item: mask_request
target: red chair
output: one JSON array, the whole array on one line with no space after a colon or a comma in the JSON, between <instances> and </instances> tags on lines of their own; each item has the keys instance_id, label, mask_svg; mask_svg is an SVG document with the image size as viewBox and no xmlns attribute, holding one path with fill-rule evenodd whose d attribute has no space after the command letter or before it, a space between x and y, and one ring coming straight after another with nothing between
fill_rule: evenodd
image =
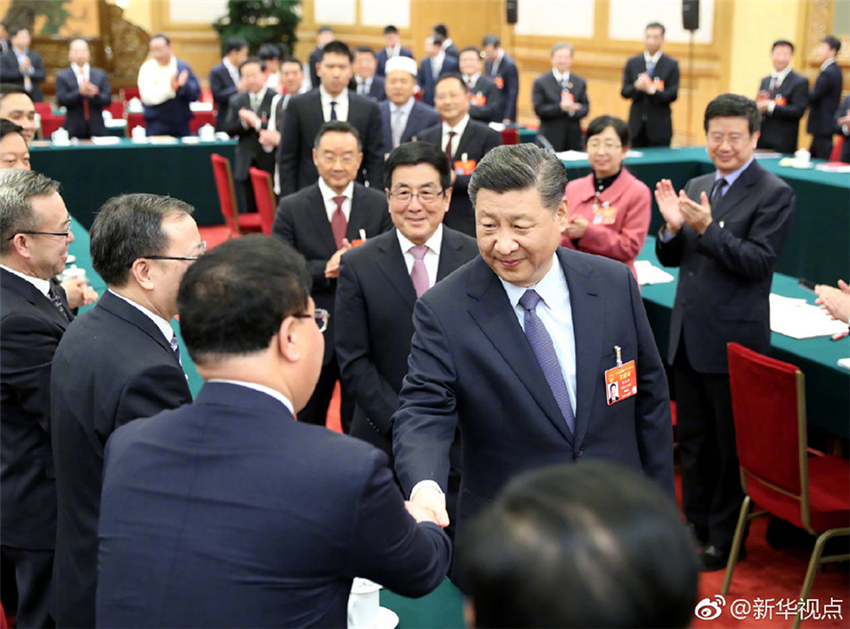
<instances>
[{"instance_id":1,"label":"red chair","mask_svg":"<svg viewBox=\"0 0 850 629\"><path fill-rule=\"evenodd\" d=\"M121 100L127 102L134 98L139 98L140 94L138 87L131 88L122 88L120 91L120 96Z\"/></svg>"},{"instance_id":2,"label":"red chair","mask_svg":"<svg viewBox=\"0 0 850 629\"><path fill-rule=\"evenodd\" d=\"M811 457L807 447L807 429L804 376L797 367L759 354L736 343L730 343L728 349L730 384L742 485L745 493L721 592L727 595L748 519L771 513L817 537L799 599L806 600L813 584L817 568L823 563L849 560L850 554L823 556L824 544L833 537L850 535L850 460L815 452ZM765 510L750 515L753 502ZM799 628L801 612L795 618L794 629Z\"/></svg>"},{"instance_id":3,"label":"red chair","mask_svg":"<svg viewBox=\"0 0 850 629\"><path fill-rule=\"evenodd\" d=\"M106 109L111 113L113 119L121 119L125 117L125 109L126 109L124 101L112 101Z\"/></svg>"},{"instance_id":4,"label":"red chair","mask_svg":"<svg viewBox=\"0 0 850 629\"><path fill-rule=\"evenodd\" d=\"M211 159L222 215L229 229L231 238L237 237L246 232L262 232L262 227L260 214L256 213L239 215L233 176L229 160L219 154L212 154Z\"/></svg>"},{"instance_id":5,"label":"red chair","mask_svg":"<svg viewBox=\"0 0 850 629\"><path fill-rule=\"evenodd\" d=\"M39 116L44 117L53 116L52 105L48 102L35 102L33 104L36 112Z\"/></svg>"},{"instance_id":6,"label":"red chair","mask_svg":"<svg viewBox=\"0 0 850 629\"><path fill-rule=\"evenodd\" d=\"M215 125L215 113L210 111L211 112L193 112L193 118L189 120L190 133L197 136L199 128L207 124Z\"/></svg>"},{"instance_id":7,"label":"red chair","mask_svg":"<svg viewBox=\"0 0 850 629\"><path fill-rule=\"evenodd\" d=\"M514 145L519 144L519 134L517 128L506 128L501 131L502 143L504 145Z\"/></svg>"},{"instance_id":8,"label":"red chair","mask_svg":"<svg viewBox=\"0 0 850 629\"><path fill-rule=\"evenodd\" d=\"M255 198L257 209L260 216L263 233L271 235L272 227L274 220L277 203L276 196L273 189L272 176L266 171L251 166L249 173Z\"/></svg>"},{"instance_id":9,"label":"red chair","mask_svg":"<svg viewBox=\"0 0 850 629\"><path fill-rule=\"evenodd\" d=\"M214 103L214 100L211 88L209 87L202 87L200 96L199 101L209 103Z\"/></svg>"},{"instance_id":10,"label":"red chair","mask_svg":"<svg viewBox=\"0 0 850 629\"><path fill-rule=\"evenodd\" d=\"M131 136L134 128L138 126L145 127L144 113L127 113L127 135Z\"/></svg>"},{"instance_id":11,"label":"red chair","mask_svg":"<svg viewBox=\"0 0 850 629\"><path fill-rule=\"evenodd\" d=\"M59 116L49 115L41 117L41 133L43 139L50 139L52 133L64 125L66 118L65 116Z\"/></svg>"},{"instance_id":12,"label":"red chair","mask_svg":"<svg viewBox=\"0 0 850 629\"><path fill-rule=\"evenodd\" d=\"M843 145L846 140L843 135L836 135L829 161L835 162L839 162Z\"/></svg>"}]
</instances>

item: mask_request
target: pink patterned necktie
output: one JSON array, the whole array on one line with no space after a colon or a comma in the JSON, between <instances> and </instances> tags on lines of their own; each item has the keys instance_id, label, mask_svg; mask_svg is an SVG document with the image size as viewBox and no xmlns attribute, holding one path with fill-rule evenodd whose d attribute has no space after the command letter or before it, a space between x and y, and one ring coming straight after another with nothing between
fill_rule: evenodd
<instances>
[{"instance_id":1,"label":"pink patterned necktie","mask_svg":"<svg viewBox=\"0 0 850 629\"><path fill-rule=\"evenodd\" d=\"M424 258L428 250L426 245L412 246L409 251L414 256L414 263L410 274L412 282L418 298L422 296L422 294L428 290L429 286L428 274L424 262Z\"/></svg>"},{"instance_id":2,"label":"pink patterned necktie","mask_svg":"<svg viewBox=\"0 0 850 629\"><path fill-rule=\"evenodd\" d=\"M332 215L331 224L333 234L337 249L342 248L342 241L345 237L347 232L348 222L343 212L342 205L346 198L345 196L335 196L333 199L337 206L336 209Z\"/></svg>"}]
</instances>

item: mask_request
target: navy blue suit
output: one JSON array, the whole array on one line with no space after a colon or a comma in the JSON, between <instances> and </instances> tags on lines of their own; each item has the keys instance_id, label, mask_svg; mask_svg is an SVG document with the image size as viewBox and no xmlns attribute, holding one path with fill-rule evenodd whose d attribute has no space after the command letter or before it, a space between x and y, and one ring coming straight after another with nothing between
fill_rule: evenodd
<instances>
[{"instance_id":1,"label":"navy blue suit","mask_svg":"<svg viewBox=\"0 0 850 629\"><path fill-rule=\"evenodd\" d=\"M111 88L106 72L98 68L91 67L89 81L99 89L99 93L93 96L84 96L80 95L78 79L72 68L68 67L56 74L56 102L61 106L66 107L67 112L64 126L70 136L85 139L94 136L102 136L107 134L102 115L102 109L109 106L111 99ZM84 101L88 101L88 120L86 114Z\"/></svg>"},{"instance_id":2,"label":"navy blue suit","mask_svg":"<svg viewBox=\"0 0 850 629\"><path fill-rule=\"evenodd\" d=\"M369 90L367 94L361 94L361 96L366 96L379 103L387 99L385 88L385 80L376 74L372 79ZM350 89L356 93L358 88L357 81L353 78L350 84Z\"/></svg>"},{"instance_id":3,"label":"navy blue suit","mask_svg":"<svg viewBox=\"0 0 850 629\"><path fill-rule=\"evenodd\" d=\"M519 87L519 82L517 66L512 58L505 54L497 67L495 74L493 71L493 63L488 60L485 64L485 74L497 84L502 93L502 116L499 121L506 119L516 123L517 113L517 103Z\"/></svg>"},{"instance_id":4,"label":"navy blue suit","mask_svg":"<svg viewBox=\"0 0 850 629\"><path fill-rule=\"evenodd\" d=\"M674 500L671 417L666 377L637 285L627 265L604 258L561 248L556 253L569 289L575 339L576 363L575 434L571 434L499 278L480 256L428 290L416 303L409 369L400 394L400 409L395 413L393 431L397 473L406 493L421 480L434 480L445 490L449 467L449 451L456 425L460 427L463 449L463 465L457 524L459 540L471 517L491 501L508 480L527 470L548 465L601 458L611 459L645 474ZM607 404L604 371L616 366L614 345L622 347L622 361L636 360L638 393L611 406Z\"/></svg>"},{"instance_id":5,"label":"navy blue suit","mask_svg":"<svg viewBox=\"0 0 850 629\"><path fill-rule=\"evenodd\" d=\"M217 107L215 127L215 131L224 131L228 112L230 99L238 93L237 85L234 82L228 70L223 63L219 63L210 70L209 77L209 82L213 97Z\"/></svg>"},{"instance_id":6,"label":"navy blue suit","mask_svg":"<svg viewBox=\"0 0 850 629\"><path fill-rule=\"evenodd\" d=\"M418 524L407 513L383 452L357 440L296 421L281 401L263 392L228 383L206 383L195 403L127 425L115 433L107 444L99 536L98 626L223 627L345 627L350 584L355 576L369 578L402 595L420 597L437 587L444 577L451 552L447 536L433 523Z\"/></svg>"},{"instance_id":7,"label":"navy blue suit","mask_svg":"<svg viewBox=\"0 0 850 629\"><path fill-rule=\"evenodd\" d=\"M435 86L437 81L434 77L432 69L432 57L425 57L420 64L418 79L418 84L422 91L422 102L432 106L434 105L434 94ZM438 78L444 74L459 73L459 67L457 57L446 54L443 60L443 63L438 73Z\"/></svg>"},{"instance_id":8,"label":"navy blue suit","mask_svg":"<svg viewBox=\"0 0 850 629\"><path fill-rule=\"evenodd\" d=\"M440 115L435 109L414 99L414 104L408 117L406 125L400 139L400 143L408 142L418 137L420 133L433 126L440 124ZM392 133L390 100L379 103L379 108L382 120L383 135L385 148L389 153L394 148L392 140Z\"/></svg>"},{"instance_id":9,"label":"navy blue suit","mask_svg":"<svg viewBox=\"0 0 850 629\"><path fill-rule=\"evenodd\" d=\"M25 77L21 72L17 58L13 49L11 48L0 56L0 75L3 83L11 83L24 87L25 83ZM37 51L27 50L26 53L30 60L33 72L30 76L32 85L30 95L34 102L43 102L43 92L41 84L46 78L46 71L43 63L41 54Z\"/></svg>"},{"instance_id":10,"label":"navy blue suit","mask_svg":"<svg viewBox=\"0 0 850 629\"><path fill-rule=\"evenodd\" d=\"M841 69L837 63L832 63L819 74L813 87L809 93L809 102L810 108L807 126L807 132L814 136L810 150L812 158L828 159L832 150L832 137L834 129L834 117L839 106L843 83L843 79Z\"/></svg>"},{"instance_id":11,"label":"navy blue suit","mask_svg":"<svg viewBox=\"0 0 850 629\"><path fill-rule=\"evenodd\" d=\"M146 132L148 136L163 135L170 135L176 137L181 137L190 135L189 120L194 117L190 109L190 103L196 101L200 96L200 87L197 77L186 62L178 59L177 64L177 76L185 70L188 70L188 78L185 85L177 89L175 97L155 106L144 105L144 113Z\"/></svg>"},{"instance_id":12,"label":"navy blue suit","mask_svg":"<svg viewBox=\"0 0 850 629\"><path fill-rule=\"evenodd\" d=\"M377 62L376 75L384 77L386 73L385 68L388 57L387 49L384 47L377 51L376 56ZM412 51L401 46L399 56L403 57L414 58Z\"/></svg>"},{"instance_id":13,"label":"navy blue suit","mask_svg":"<svg viewBox=\"0 0 850 629\"><path fill-rule=\"evenodd\" d=\"M539 133L550 142L556 151L574 150L579 151L583 150L584 146L580 120L588 115L589 105L585 79L570 72L567 89L573 96L575 102L582 107L571 115L560 108L562 88L550 70L536 79L533 84L532 99L535 113L540 119Z\"/></svg>"}]
</instances>

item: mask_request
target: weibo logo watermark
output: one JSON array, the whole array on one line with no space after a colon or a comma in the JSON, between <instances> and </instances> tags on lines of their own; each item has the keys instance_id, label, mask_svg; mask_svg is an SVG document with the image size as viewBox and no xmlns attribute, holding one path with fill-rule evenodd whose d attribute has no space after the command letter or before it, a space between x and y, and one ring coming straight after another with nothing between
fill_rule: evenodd
<instances>
[{"instance_id":1,"label":"weibo logo watermark","mask_svg":"<svg viewBox=\"0 0 850 629\"><path fill-rule=\"evenodd\" d=\"M719 618L726 608L735 620L742 620L749 618L756 620L790 619L800 615L802 620L812 619L819 620L843 620L843 599L830 598L830 602L821 604L820 599L799 599L789 598L769 599L757 598L751 601L746 599L735 599L728 604L724 596L718 594L701 600L695 607L694 614L699 620L710 621Z\"/></svg>"}]
</instances>

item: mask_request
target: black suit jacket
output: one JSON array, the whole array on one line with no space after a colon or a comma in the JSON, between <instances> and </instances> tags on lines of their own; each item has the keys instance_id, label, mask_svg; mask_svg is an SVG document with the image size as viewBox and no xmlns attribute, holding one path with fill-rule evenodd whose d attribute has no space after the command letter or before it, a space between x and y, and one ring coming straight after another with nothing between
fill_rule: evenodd
<instances>
[{"instance_id":1,"label":"black suit jacket","mask_svg":"<svg viewBox=\"0 0 850 629\"><path fill-rule=\"evenodd\" d=\"M468 159L479 162L489 150L501 144L501 134L480 122L470 119L463 134L459 140L455 138L457 143L454 152L453 163L462 159L462 154L466 154ZM468 187L471 175L458 174L453 185L452 197L449 210L444 219L445 225L475 238L475 222L474 209L468 194ZM418 139L441 147L442 141L442 123L421 133Z\"/></svg>"},{"instance_id":2,"label":"black suit jacket","mask_svg":"<svg viewBox=\"0 0 850 629\"><path fill-rule=\"evenodd\" d=\"M483 98L485 102L481 106L471 105L469 111L469 116L486 124L490 122L502 122L502 116L503 108L501 92L493 80L482 74L476 83L472 91L473 98Z\"/></svg>"},{"instance_id":3,"label":"black suit jacket","mask_svg":"<svg viewBox=\"0 0 850 629\"><path fill-rule=\"evenodd\" d=\"M392 450L391 430L393 413L398 409L398 394L407 371L407 359L414 330L412 316L417 296L400 247L396 230L391 230L344 255L337 287L335 316L346 324L336 328L336 345L342 380L346 387L355 393L356 405L351 434L363 438L391 454ZM437 275L437 282L478 255L477 242L472 238L444 226Z\"/></svg>"},{"instance_id":4,"label":"black suit jacket","mask_svg":"<svg viewBox=\"0 0 850 629\"><path fill-rule=\"evenodd\" d=\"M243 126L239 117L239 110L243 108L250 109L250 96L248 92L233 94L229 102L227 118L224 123L223 130L230 135L238 137L235 166L233 174L235 181L245 181L249 179L249 170L252 165L273 174L276 161L276 154L274 150L267 152L259 142L259 132L253 128L247 128ZM267 89L257 112L262 122L262 128L266 129L272 114L272 108L275 104L275 97L279 95L271 89Z\"/></svg>"},{"instance_id":5,"label":"black suit jacket","mask_svg":"<svg viewBox=\"0 0 850 629\"><path fill-rule=\"evenodd\" d=\"M678 61L663 53L654 69L652 77L661 79L664 83L664 89L652 94L648 94L635 88L634 83L639 75L647 70L643 53L629 58L624 69L621 95L625 98L633 100L629 117L629 125L632 138L636 137L645 127L647 136L652 143L659 144L669 144L672 138L672 121L670 104L677 99L680 75Z\"/></svg>"},{"instance_id":6,"label":"black suit jacket","mask_svg":"<svg viewBox=\"0 0 850 629\"><path fill-rule=\"evenodd\" d=\"M22 87L24 86L24 75L20 72L18 61L13 50L11 48L0 56L0 76L2 76L2 82L16 84ZM34 102L43 102L43 93L41 83L45 81L46 77L46 73L40 52L28 50L27 53L34 71L31 77L32 87L30 95Z\"/></svg>"},{"instance_id":7,"label":"black suit jacket","mask_svg":"<svg viewBox=\"0 0 850 629\"><path fill-rule=\"evenodd\" d=\"M404 143L414 140L420 133L433 126L440 124L440 115L435 109L414 99L414 104L408 117L407 122L399 142ZM392 140L391 107L391 101L387 100L378 104L381 115L385 149L390 153L394 147Z\"/></svg>"},{"instance_id":8,"label":"black suit jacket","mask_svg":"<svg viewBox=\"0 0 850 629\"><path fill-rule=\"evenodd\" d=\"M309 68L309 72L311 83L311 89L317 89L320 84L320 80L318 76L316 66L321 62L322 49L317 47L310 54L308 62Z\"/></svg>"},{"instance_id":9,"label":"black suit jacket","mask_svg":"<svg viewBox=\"0 0 850 629\"><path fill-rule=\"evenodd\" d=\"M305 94L295 95L290 99L283 116L283 129L278 155L278 162L282 195L288 195L317 182L318 174L312 159L312 151L316 134L324 121L319 88ZM349 90L348 95L349 104L348 121L358 130L364 153L362 168L367 172L365 178L361 175L357 181L368 181L371 187L377 190L383 190L384 155L386 151L384 146L381 119L377 104L369 98L360 96Z\"/></svg>"},{"instance_id":10,"label":"black suit jacket","mask_svg":"<svg viewBox=\"0 0 850 629\"><path fill-rule=\"evenodd\" d=\"M434 78L432 68L432 58L427 56L421 60L418 78L418 84L422 91L422 102L433 107L434 103L434 92L437 79ZM438 78L444 74L455 73L459 73L458 57L446 54L438 74Z\"/></svg>"},{"instance_id":11,"label":"black suit jacket","mask_svg":"<svg viewBox=\"0 0 850 629\"><path fill-rule=\"evenodd\" d=\"M0 434L0 494L2 501L0 526L3 545L32 550L54 549L56 533L56 487L50 439L50 371L54 353L69 323L45 295L30 283L4 269L0 269L0 420L2 427ZM62 290L58 287L66 308L70 312Z\"/></svg>"},{"instance_id":12,"label":"black suit jacket","mask_svg":"<svg viewBox=\"0 0 850 629\"><path fill-rule=\"evenodd\" d=\"M535 114L541 119L539 131L552 145L556 151L574 150L583 151L584 145L580 123L581 119L587 116L589 109L589 101L587 96L585 79L570 72L568 88L574 98L574 102L582 105L581 109L577 111L571 116L560 108L562 90L560 84L550 71L536 79L533 85L532 98Z\"/></svg>"},{"instance_id":13,"label":"black suit jacket","mask_svg":"<svg viewBox=\"0 0 850 629\"><path fill-rule=\"evenodd\" d=\"M377 62L376 75L384 77L386 73L385 68L388 59L388 55L385 47L377 51L376 56ZM412 51L406 48L402 47L400 49L400 56L411 58L414 58Z\"/></svg>"},{"instance_id":14,"label":"black suit jacket","mask_svg":"<svg viewBox=\"0 0 850 629\"><path fill-rule=\"evenodd\" d=\"M360 96L367 96L374 101L379 103L387 99L385 88L385 79L377 75L373 76L368 94ZM357 84L355 79L351 79L350 88L354 93L357 93Z\"/></svg>"},{"instance_id":15,"label":"black suit jacket","mask_svg":"<svg viewBox=\"0 0 850 629\"><path fill-rule=\"evenodd\" d=\"M488 60L485 64L485 74L497 83L497 87L501 81L500 89L502 93L502 112L500 121L506 119L515 122L517 115L517 103L519 87L519 82L517 66L512 58L506 55L504 55L494 74L493 70L493 63Z\"/></svg>"},{"instance_id":16,"label":"black suit jacket","mask_svg":"<svg viewBox=\"0 0 850 629\"><path fill-rule=\"evenodd\" d=\"M337 279L327 279L324 274L326 264L337 250L331 226L318 183L281 199L273 225L272 233L291 245L305 257L313 279L312 296L317 308L323 308L333 314ZM367 238L372 238L391 229L393 225L389 212L385 194L377 189L369 189L355 182L347 233L349 242L361 238L360 229L364 230ZM334 358L334 329L339 322L331 315L325 335L324 365Z\"/></svg>"},{"instance_id":17,"label":"black suit jacket","mask_svg":"<svg viewBox=\"0 0 850 629\"><path fill-rule=\"evenodd\" d=\"M850 163L850 126L846 125L842 127L837 122L838 119L847 115L850 110L850 94L844 100L836 115L835 133L839 135L843 136L843 143L840 158L841 162Z\"/></svg>"},{"instance_id":18,"label":"black suit jacket","mask_svg":"<svg viewBox=\"0 0 850 629\"><path fill-rule=\"evenodd\" d=\"M223 63L219 63L210 70L209 77L209 82L213 97L217 107L215 127L215 131L225 131L225 124L227 119L230 99L238 93L237 85L233 82L232 77Z\"/></svg>"},{"instance_id":19,"label":"black suit jacket","mask_svg":"<svg viewBox=\"0 0 850 629\"><path fill-rule=\"evenodd\" d=\"M99 93L93 96L81 96L79 89L79 84L73 69L69 67L57 73L55 86L57 103L61 106L66 107L67 112L64 126L72 137L88 138L92 136L102 136L107 134L103 120L102 111L104 107L108 107L111 102L111 88L106 72L98 68L90 67L90 82L98 87ZM88 101L89 118L86 122L84 101Z\"/></svg>"},{"instance_id":20,"label":"black suit jacket","mask_svg":"<svg viewBox=\"0 0 850 629\"><path fill-rule=\"evenodd\" d=\"M672 464L672 434L667 379L636 283L628 267L610 259L560 248L556 253L568 286L574 328L576 361L575 432L571 434L499 278L479 256L425 293L416 303L409 369L400 394L400 407L394 416L393 436L396 470L406 493L421 480L435 480L445 491L449 465L449 452L456 426L460 427L463 449L463 464L456 539L463 539L465 525L510 479L527 470L548 465L610 458L645 475L675 500ZM637 361L637 394L608 407L604 371L617 365L613 346L621 346L623 362Z\"/></svg>"},{"instance_id":21,"label":"black suit jacket","mask_svg":"<svg viewBox=\"0 0 850 629\"><path fill-rule=\"evenodd\" d=\"M808 82L806 78L792 71L788 74L780 85L775 91L775 97L783 97L787 103L783 105L775 105L772 113L765 112L762 116L761 133L758 143L758 148L771 149L783 153L794 153L798 148L799 123L808 105ZM759 91L769 92L771 76L767 76L761 80Z\"/></svg>"},{"instance_id":22,"label":"black suit jacket","mask_svg":"<svg viewBox=\"0 0 850 629\"><path fill-rule=\"evenodd\" d=\"M754 160L729 189L712 211L713 221L702 236L686 224L666 244L660 233L656 243L657 258L664 265L680 268L671 322L668 360L672 365L680 342L684 341L690 365L699 373L728 374L727 343L736 342L761 353L768 353L770 345L769 308L768 298L776 262L791 228L795 205L795 193L787 183L763 168ZM699 202L701 191L709 194L715 179L715 172L690 180L684 189L690 198Z\"/></svg>"},{"instance_id":23,"label":"black suit jacket","mask_svg":"<svg viewBox=\"0 0 850 629\"><path fill-rule=\"evenodd\" d=\"M809 93L810 110L807 125L807 132L815 136L832 136L834 129L834 119L835 113L839 106L843 83L843 79L841 69L837 63L832 63L818 75L814 86Z\"/></svg>"},{"instance_id":24,"label":"black suit jacket","mask_svg":"<svg viewBox=\"0 0 850 629\"><path fill-rule=\"evenodd\" d=\"M355 576L371 579L404 596L421 597L441 584L452 555L449 540L439 527L431 523L417 524L407 513L383 453L358 440L294 420L286 406L268 394L230 383L207 383L194 404L125 426L114 433L107 446L101 522L97 618L99 627L153 626L172 627L344 627L351 581Z\"/></svg>"},{"instance_id":25,"label":"black suit jacket","mask_svg":"<svg viewBox=\"0 0 850 629\"><path fill-rule=\"evenodd\" d=\"M65 334L55 354L51 379L51 428L58 494L58 520L53 580L54 614L58 627L94 627L97 568L97 535L104 447L108 438L116 428L138 418L151 416L165 409L176 408L192 401L185 375L163 334L147 315L110 292L105 292L94 307L79 317Z\"/></svg>"}]
</instances>

